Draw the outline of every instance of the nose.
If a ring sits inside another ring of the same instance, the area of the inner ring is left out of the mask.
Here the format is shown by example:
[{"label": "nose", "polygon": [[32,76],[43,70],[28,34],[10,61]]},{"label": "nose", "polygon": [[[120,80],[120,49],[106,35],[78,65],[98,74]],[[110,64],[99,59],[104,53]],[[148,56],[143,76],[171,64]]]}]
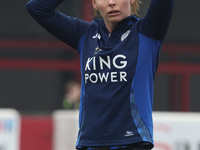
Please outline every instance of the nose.
[{"label": "nose", "polygon": [[115,0],[109,0],[109,6],[112,7],[116,5],[116,4]]}]

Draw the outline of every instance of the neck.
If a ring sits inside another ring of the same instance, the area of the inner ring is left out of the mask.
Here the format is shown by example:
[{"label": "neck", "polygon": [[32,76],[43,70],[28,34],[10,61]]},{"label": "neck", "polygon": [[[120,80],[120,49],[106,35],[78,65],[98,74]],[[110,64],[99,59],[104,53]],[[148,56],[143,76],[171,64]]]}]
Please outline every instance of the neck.
[{"label": "neck", "polygon": [[109,32],[112,33],[114,29],[118,24],[120,22],[113,23],[105,22],[105,24]]}]

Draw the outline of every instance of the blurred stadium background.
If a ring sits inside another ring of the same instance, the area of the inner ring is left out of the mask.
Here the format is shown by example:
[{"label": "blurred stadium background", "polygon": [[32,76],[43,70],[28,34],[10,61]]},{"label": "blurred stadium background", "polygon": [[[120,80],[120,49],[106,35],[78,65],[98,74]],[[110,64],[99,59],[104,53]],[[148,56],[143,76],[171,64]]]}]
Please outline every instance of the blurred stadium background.
[{"label": "blurred stadium background", "polygon": [[[0,108],[13,108],[19,112],[21,117],[20,138],[20,150],[53,150],[53,142],[54,125],[52,117],[52,113],[57,110],[63,109],[64,86],[67,82],[72,81],[80,82],[79,59],[78,53],[66,45],[55,38],[32,19],[26,10],[25,5],[28,0],[10,0],[0,2],[0,92]],[[154,111],[175,112],[200,112],[200,28],[199,10],[200,0],[176,0],[172,20],[167,35],[163,44],[162,51],[160,57],[160,63],[155,80]],[[57,9],[66,14],[90,21],[92,17],[90,0],[66,0]],[[145,16],[150,0],[144,0],[141,10],[141,16]],[[175,149],[178,150],[200,150],[200,145],[198,149]],[[0,150],[9,150],[1,146],[0,144]],[[0,134],[3,125],[0,121]],[[200,142],[200,134],[199,136],[199,144]]]}]

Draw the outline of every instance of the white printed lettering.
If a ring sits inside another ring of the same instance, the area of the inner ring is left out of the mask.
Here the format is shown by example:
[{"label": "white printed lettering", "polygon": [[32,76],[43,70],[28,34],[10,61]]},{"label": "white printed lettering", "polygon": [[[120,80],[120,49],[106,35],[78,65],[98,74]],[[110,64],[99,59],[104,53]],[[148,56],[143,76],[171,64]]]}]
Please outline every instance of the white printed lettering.
[{"label": "white printed lettering", "polygon": [[103,74],[99,73],[99,77],[101,82],[105,81],[106,83],[108,81],[108,77],[109,73],[108,71],[105,76],[105,73],[101,73]]},{"label": "white printed lettering", "polygon": [[108,82],[109,78],[110,80],[110,82],[127,82],[126,75],[127,77],[127,73],[125,72],[108,72],[106,73],[97,73],[99,74],[93,73],[89,74],[85,74],[85,83],[89,82],[88,81],[88,80],[93,83],[97,83],[98,81],[103,82]]},{"label": "white printed lettering", "polygon": [[[91,83],[104,82],[109,82],[110,79],[110,82],[127,82],[127,72],[123,71],[119,72],[119,69],[122,69],[126,67],[128,62],[127,63],[126,56],[119,54],[113,57],[112,57],[108,55],[104,58],[100,56],[98,57],[92,57],[87,59],[85,66],[85,72],[86,70],[85,77],[85,83],[87,83],[90,81]],[[101,70],[104,70],[104,72],[99,71]],[[97,72],[94,70],[98,70]],[[86,71],[89,70],[89,72]],[[112,58],[114,59],[111,59]],[[94,71],[96,72],[93,72]]]},{"label": "white printed lettering", "polygon": [[100,69],[103,70],[103,63],[105,65],[110,69],[111,69],[111,65],[110,56],[107,56],[107,61],[106,61],[101,57],[99,57]]},{"label": "white printed lettering", "polygon": [[[94,73],[93,72],[90,76],[90,80],[92,83],[96,83],[98,80],[98,76]],[[92,76],[93,76],[93,77],[92,78]]]},{"label": "white printed lettering", "polygon": [[87,74],[85,74],[85,83],[87,83],[88,78],[89,80],[89,75]]},{"label": "white printed lettering", "polygon": [[120,64],[122,64],[122,66],[117,65],[116,62],[117,59],[120,58],[126,59],[127,58],[123,55],[119,54],[120,55],[116,55],[113,59],[113,64],[117,69],[121,69],[126,67],[127,63],[127,61],[120,61]]},{"label": "white printed lettering", "polygon": [[93,69],[96,70],[96,69],[95,56],[94,58],[93,56]]},{"label": "white printed lettering", "polygon": [[120,72],[120,82],[125,81],[127,82],[126,75],[127,77],[127,73],[125,72]]},{"label": "white printed lettering", "polygon": [[86,69],[91,70],[89,66],[90,61],[94,58],[92,57],[93,58],[88,58],[87,62],[86,63],[85,70],[88,70]]},{"label": "white printed lettering", "polygon": [[117,78],[117,72],[111,72],[111,82],[116,82],[119,81],[115,78]]}]

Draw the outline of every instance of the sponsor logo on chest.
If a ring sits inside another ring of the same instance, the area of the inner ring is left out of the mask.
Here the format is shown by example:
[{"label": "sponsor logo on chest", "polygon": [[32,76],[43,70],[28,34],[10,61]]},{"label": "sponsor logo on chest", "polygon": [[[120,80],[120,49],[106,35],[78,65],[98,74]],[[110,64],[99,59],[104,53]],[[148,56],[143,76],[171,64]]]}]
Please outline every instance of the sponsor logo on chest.
[{"label": "sponsor logo on chest", "polygon": [[91,83],[104,82],[127,82],[127,72],[123,70],[127,67],[128,62],[126,58],[127,57],[122,54],[118,54],[113,57],[112,57],[108,55],[106,57],[96,56],[87,59],[85,66],[85,83],[87,83],[90,81]]}]

